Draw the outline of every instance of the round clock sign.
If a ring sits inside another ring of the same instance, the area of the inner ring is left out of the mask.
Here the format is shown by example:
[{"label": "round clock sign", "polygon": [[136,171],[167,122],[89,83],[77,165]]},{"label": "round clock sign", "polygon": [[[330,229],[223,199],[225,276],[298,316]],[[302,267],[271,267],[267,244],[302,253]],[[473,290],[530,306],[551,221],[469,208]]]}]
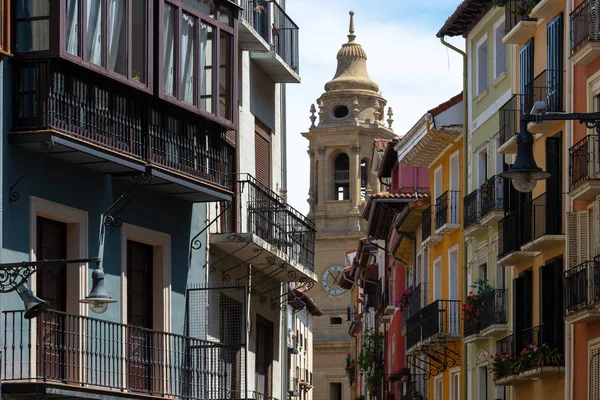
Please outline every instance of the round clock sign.
[{"label": "round clock sign", "polygon": [[325,291],[332,295],[340,295],[344,293],[345,289],[340,285],[343,278],[344,268],[340,266],[332,266],[324,271],[322,278],[322,285]]}]

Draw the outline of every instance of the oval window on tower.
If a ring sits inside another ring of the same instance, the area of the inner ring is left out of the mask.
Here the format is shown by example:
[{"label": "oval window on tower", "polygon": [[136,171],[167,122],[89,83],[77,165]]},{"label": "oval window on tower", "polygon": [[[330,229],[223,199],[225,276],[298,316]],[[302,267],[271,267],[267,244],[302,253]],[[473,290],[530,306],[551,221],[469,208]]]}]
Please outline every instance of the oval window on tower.
[{"label": "oval window on tower", "polygon": [[339,105],[341,106],[336,106],[334,109],[334,116],[339,119],[343,118],[347,116],[349,112],[348,107],[347,107],[343,105]]}]

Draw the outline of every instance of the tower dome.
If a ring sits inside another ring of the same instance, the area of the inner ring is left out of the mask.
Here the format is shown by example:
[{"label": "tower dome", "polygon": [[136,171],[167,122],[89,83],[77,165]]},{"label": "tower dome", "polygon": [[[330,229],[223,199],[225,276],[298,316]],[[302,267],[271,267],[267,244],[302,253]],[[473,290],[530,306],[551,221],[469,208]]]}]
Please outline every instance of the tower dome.
[{"label": "tower dome", "polygon": [[333,91],[360,90],[365,90],[371,92],[378,93],[379,87],[376,83],[371,80],[368,74],[366,65],[367,55],[361,45],[355,42],[356,36],[354,33],[354,12],[350,10],[350,22],[348,38],[348,42],[343,44],[337,55],[337,69],[334,78],[325,84],[325,91],[328,93]]}]

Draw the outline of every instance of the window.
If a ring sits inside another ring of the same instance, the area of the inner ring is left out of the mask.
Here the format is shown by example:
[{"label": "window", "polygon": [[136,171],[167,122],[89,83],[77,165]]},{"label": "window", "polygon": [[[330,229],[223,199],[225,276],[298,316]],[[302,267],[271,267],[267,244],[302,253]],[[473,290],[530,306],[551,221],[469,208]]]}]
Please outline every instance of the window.
[{"label": "window", "polygon": [[11,30],[11,26],[10,24],[11,18],[11,13],[10,0],[0,0],[0,53],[10,54],[11,46],[10,48],[11,38],[10,34]]},{"label": "window", "polygon": [[487,385],[488,381],[488,370],[487,366],[482,366],[478,368],[478,397],[476,397],[480,400],[487,400],[488,398],[488,389]]},{"label": "window", "polygon": [[268,128],[257,120],[255,122],[255,174],[257,181],[267,188],[271,188],[271,133]]},{"label": "window", "polygon": [[340,317],[331,317],[330,320],[330,325],[341,325],[342,323],[342,318]]},{"label": "window", "polygon": [[494,28],[495,44],[495,78],[498,78],[502,73],[506,72],[506,45],[501,41],[505,35],[505,28],[504,21],[500,21]]},{"label": "window", "polygon": [[450,400],[460,400],[460,374],[461,373],[457,372],[451,374],[450,383],[451,381],[451,395]]},{"label": "window", "polygon": [[224,7],[217,8],[213,0],[173,0],[164,4],[160,20],[162,36],[161,41],[160,94],[168,99],[230,121],[233,119],[233,106],[232,102],[233,90],[233,13]]},{"label": "window", "polygon": [[329,395],[330,400],[342,400],[342,384],[340,383],[330,383],[330,397]]},{"label": "window", "polygon": [[364,158],[361,162],[360,166],[361,180],[361,200],[364,200],[366,195],[366,189],[368,182],[368,160]]},{"label": "window", "polygon": [[437,258],[434,263],[434,278],[433,276],[434,284],[434,288],[433,301],[437,300],[442,299],[442,262],[441,258]]},{"label": "window", "polygon": [[440,166],[435,170],[434,177],[434,198],[437,199],[442,193],[442,186],[443,178],[442,180],[443,172],[443,168],[444,167]]},{"label": "window", "polygon": [[521,98],[521,108],[522,112],[530,112],[526,108],[529,106],[533,98],[532,88],[530,86],[533,80],[534,68],[534,43],[532,38],[527,42],[521,46],[520,51],[519,66],[520,88],[520,93],[524,94]]},{"label": "window", "polygon": [[488,54],[487,35],[476,46],[477,62],[476,71],[476,94],[479,95],[488,88]]},{"label": "window", "polygon": [[16,10],[17,39],[17,52],[28,52],[49,50],[50,46],[50,7],[49,0],[23,0],[16,2],[15,6]]},{"label": "window", "polygon": [[590,341],[588,345],[588,357],[589,373],[588,371],[589,379],[589,399],[600,399],[600,344],[597,340]]},{"label": "window", "polygon": [[256,346],[255,369],[256,373],[255,378],[255,385],[256,391],[266,397],[270,397],[272,394],[273,345],[273,326],[272,322],[257,314],[256,339]]},{"label": "window", "polygon": [[488,161],[488,157],[487,148],[478,153],[478,167],[477,186],[480,187],[487,181],[488,174],[487,169]]},{"label": "window", "polygon": [[438,377],[435,382],[434,385],[434,400],[444,400],[443,393],[443,381],[442,377]]},{"label": "window", "polygon": [[562,111],[562,94],[563,72],[563,55],[564,51],[563,38],[563,14],[561,13],[547,23],[547,72],[546,76],[547,84],[547,107],[549,111]]},{"label": "window", "polygon": [[334,163],[334,173],[335,195],[336,200],[350,200],[349,173],[349,156],[343,153],[337,156]]}]

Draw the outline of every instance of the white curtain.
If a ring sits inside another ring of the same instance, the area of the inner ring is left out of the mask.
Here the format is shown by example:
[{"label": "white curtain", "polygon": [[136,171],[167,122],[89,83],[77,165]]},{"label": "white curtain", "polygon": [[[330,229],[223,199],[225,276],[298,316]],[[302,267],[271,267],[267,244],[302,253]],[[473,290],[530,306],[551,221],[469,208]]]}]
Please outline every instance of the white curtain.
[{"label": "white curtain", "polygon": [[175,21],[175,12],[174,8],[167,5],[165,5],[164,18],[164,36],[163,41],[164,45],[163,66],[163,90],[167,93],[173,95],[174,93],[173,89],[174,59],[174,43]]},{"label": "white curtain", "polygon": [[66,30],[67,41],[66,42],[66,51],[71,54],[78,55],[79,34],[78,30],[79,6],[79,0],[68,0],[67,4],[67,8],[66,23],[67,23]]},{"label": "white curtain", "polygon": [[[207,70],[207,66],[211,67],[213,62],[212,58],[213,50],[212,31],[212,27],[201,23],[200,35],[201,39],[200,50],[201,51],[200,58],[201,91],[201,97],[212,95],[212,68]],[[211,98],[203,98],[201,101],[201,109],[212,113],[212,103]],[[209,34],[211,34],[211,38],[209,39]]]},{"label": "white curtain", "polygon": [[195,79],[194,75],[195,55],[195,43],[196,19],[189,15],[183,13],[182,30],[181,55],[181,86],[183,93],[183,101],[194,104],[194,86]]},{"label": "white curtain", "polygon": [[102,17],[101,0],[87,0],[87,32],[86,55],[88,60],[98,65],[102,65],[102,28],[103,24]]},{"label": "white curtain", "polygon": [[[127,70],[126,61],[123,65],[123,59],[118,59],[118,56],[125,57],[127,53],[121,46],[126,46],[125,41],[121,41],[121,36],[124,29],[125,13],[125,2],[122,0],[109,0],[109,35],[110,39],[109,62],[109,69],[123,74],[127,74]],[[116,65],[118,61],[120,65]]]}]

